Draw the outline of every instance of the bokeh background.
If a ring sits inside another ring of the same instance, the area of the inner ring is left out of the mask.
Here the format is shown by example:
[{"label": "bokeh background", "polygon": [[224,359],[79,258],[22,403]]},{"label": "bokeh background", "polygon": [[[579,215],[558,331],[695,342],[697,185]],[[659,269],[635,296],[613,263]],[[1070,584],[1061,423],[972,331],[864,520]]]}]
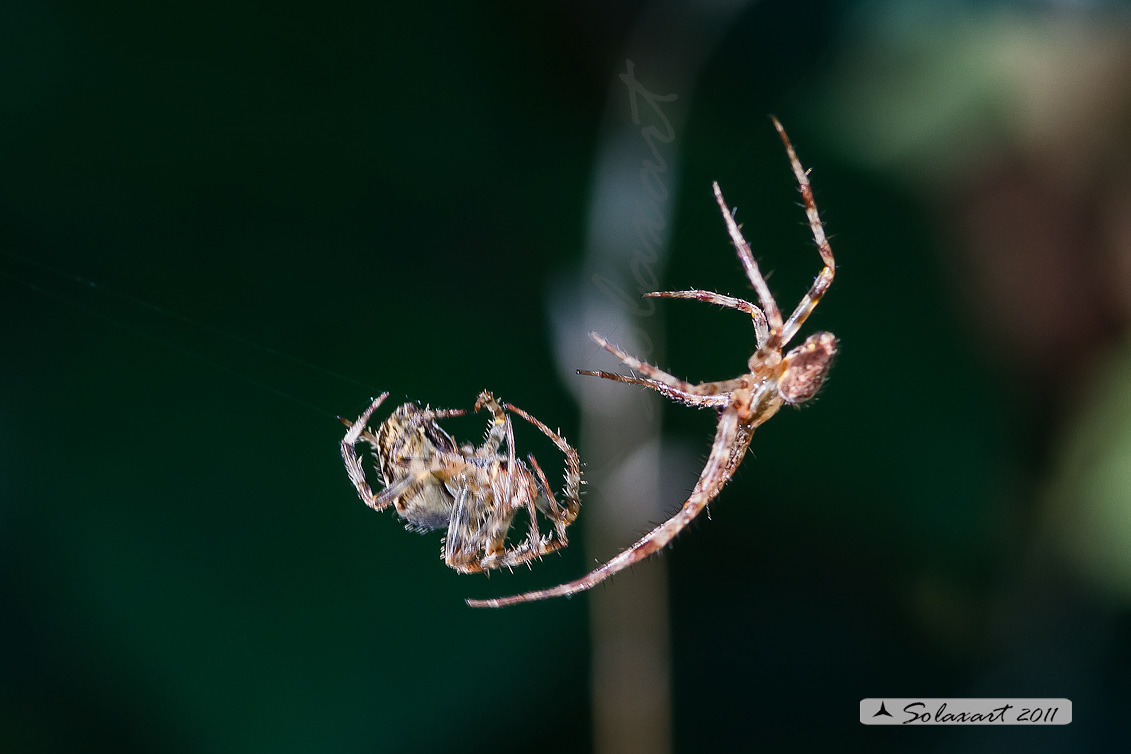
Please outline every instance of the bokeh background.
[{"label": "bokeh background", "polygon": [[[839,264],[837,281],[808,326],[836,332],[843,351],[815,405],[784,412],[760,430],[736,480],[665,556],[600,588],[602,598],[630,603],[635,580],[666,569],[666,709],[651,713],[644,751],[1113,751],[1126,744],[1131,675],[1131,17],[1123,4],[1096,2],[547,3],[537,4],[70,3],[8,0],[0,10],[0,749],[15,752],[379,752],[614,751],[595,729],[590,595],[500,611],[471,611],[462,601],[574,579],[611,550],[591,553],[580,525],[567,552],[518,573],[461,577],[438,561],[439,534],[418,535],[360,505],[340,466],[336,414],[357,415],[375,394],[465,408],[485,386],[576,438],[580,428],[571,368],[605,366],[593,345],[579,363],[561,364],[552,302],[587,280],[582,256],[595,212],[631,224],[633,207],[594,207],[595,164],[611,133],[632,118],[621,75],[628,59],[677,123],[665,210],[671,242],[655,271],[662,286],[749,294],[710,197],[710,181],[721,181],[784,307],[799,299],[820,267],[769,112],[784,121],[811,176]],[[1070,697],[1075,722],[1055,729],[871,728],[856,721],[860,698],[880,696]],[[743,316],[688,302],[662,302],[648,322],[660,364],[695,381],[735,377],[754,345]],[[664,445],[678,458],[661,488],[669,512],[691,487],[714,430],[710,414],[658,403]],[[543,439],[519,426],[519,443],[551,466],[557,459]],[[619,145],[619,159],[638,166],[649,154],[642,138]],[[478,438],[483,422],[475,416],[446,424],[458,438]],[[634,663],[630,639],[615,660]],[[596,475],[609,458],[584,457]]]}]

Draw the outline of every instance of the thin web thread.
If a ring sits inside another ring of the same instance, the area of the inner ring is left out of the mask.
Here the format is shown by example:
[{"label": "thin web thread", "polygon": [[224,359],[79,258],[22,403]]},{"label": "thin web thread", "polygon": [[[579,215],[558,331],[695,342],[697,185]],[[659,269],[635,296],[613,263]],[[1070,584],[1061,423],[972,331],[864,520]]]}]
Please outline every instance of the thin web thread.
[{"label": "thin web thread", "polygon": [[[5,250],[0,253],[56,276],[105,293],[138,306],[194,326],[213,334],[243,345],[268,353],[276,357],[369,390],[374,390],[372,386],[358,380],[242,337],[161,306],[97,283],[84,277],[63,271],[33,259]],[[31,284],[9,275],[11,279]]]},{"label": "thin web thread", "polygon": [[[72,300],[4,270],[0,270],[0,275],[47,298],[93,315],[141,339],[158,344],[170,351],[192,358],[217,370],[324,416],[337,416],[337,412],[330,411],[310,403],[271,385],[234,370],[195,351],[178,346],[139,327],[126,323],[82,303]],[[258,349],[274,356],[346,382],[372,390],[371,386],[349,377],[274,349],[241,337],[152,303],[99,284],[82,276],[66,273],[39,262],[5,250],[0,253],[62,278],[109,294],[135,305],[181,321],[240,344]]]}]

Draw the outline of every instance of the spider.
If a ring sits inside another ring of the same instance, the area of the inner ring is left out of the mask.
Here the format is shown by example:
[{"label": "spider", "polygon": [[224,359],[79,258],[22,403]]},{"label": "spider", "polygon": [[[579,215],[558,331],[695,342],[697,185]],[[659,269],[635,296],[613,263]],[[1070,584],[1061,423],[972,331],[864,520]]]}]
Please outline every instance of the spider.
[{"label": "spider", "polygon": [[642,377],[632,377],[600,371],[578,370],[582,374],[650,388],[669,398],[693,406],[715,408],[719,417],[715,438],[703,470],[688,499],[675,514],[618,555],[580,579],[555,587],[497,599],[467,600],[472,607],[497,607],[573,594],[590,589],[611,576],[661,550],[717,496],[741,462],[751,442],[754,430],[773,416],[785,404],[800,404],[815,396],[824,381],[837,348],[837,339],[829,332],[816,332],[783,356],[782,352],[829,288],[834,278],[835,262],[820,219],[806,171],[802,167],[781,123],[771,118],[784,145],[802,196],[809,225],[825,267],[789,317],[785,321],[716,182],[712,190],[741,263],[762,307],[743,300],[704,290],[651,292],[644,296],[699,300],[748,313],[752,319],[757,348],[748,361],[749,372],[730,380],[690,384],[627,354],[594,332],[590,337]]},{"label": "spider", "polygon": [[[447,527],[441,554],[447,565],[462,573],[475,573],[528,562],[567,545],[566,529],[579,513],[580,462],[577,453],[562,437],[540,421],[513,405],[498,402],[489,391],[483,391],[474,406],[476,412],[486,407],[491,417],[484,443],[477,448],[470,444],[458,445],[436,420],[466,414],[465,410],[421,408],[411,402],[401,405],[373,432],[366,427],[371,416],[390,394],[381,394],[355,422],[340,419],[349,429],[341,443],[342,457],[349,476],[364,503],[378,512],[391,504],[410,530],[425,531]],[[529,465],[516,457],[510,411],[538,428],[566,455],[565,507],[560,506],[533,454],[528,456]],[[371,446],[384,487],[378,494],[371,489],[354,446],[361,439]],[[506,538],[517,511],[526,509],[530,528],[524,540],[508,548]],[[554,530],[551,534],[541,535],[536,514],[549,518]],[[505,439],[506,452],[499,451]]]}]

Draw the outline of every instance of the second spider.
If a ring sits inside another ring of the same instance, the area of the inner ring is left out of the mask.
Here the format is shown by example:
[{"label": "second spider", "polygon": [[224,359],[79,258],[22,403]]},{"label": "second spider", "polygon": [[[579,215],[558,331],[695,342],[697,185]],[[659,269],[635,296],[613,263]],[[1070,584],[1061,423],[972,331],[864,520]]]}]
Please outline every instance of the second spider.
[{"label": "second spider", "polygon": [[[436,421],[466,413],[461,409],[425,409],[409,402],[402,405],[373,432],[366,425],[389,394],[380,395],[356,421],[342,420],[349,428],[341,443],[341,452],[348,474],[363,502],[378,512],[391,505],[409,528],[423,531],[446,527],[442,553],[447,565],[465,574],[524,564],[567,545],[566,529],[579,513],[580,464],[577,453],[560,435],[518,407],[497,401],[491,393],[481,392],[474,410],[487,409],[491,416],[485,441],[479,446],[459,445]],[[562,451],[566,458],[564,505],[559,504],[533,454],[525,460],[516,457],[511,413],[534,425]],[[369,484],[355,445],[362,440],[370,446],[385,488],[376,493]],[[530,525],[522,541],[509,545],[506,539],[518,512],[525,511]],[[539,530],[539,515],[551,521],[553,532],[543,535]]]}]

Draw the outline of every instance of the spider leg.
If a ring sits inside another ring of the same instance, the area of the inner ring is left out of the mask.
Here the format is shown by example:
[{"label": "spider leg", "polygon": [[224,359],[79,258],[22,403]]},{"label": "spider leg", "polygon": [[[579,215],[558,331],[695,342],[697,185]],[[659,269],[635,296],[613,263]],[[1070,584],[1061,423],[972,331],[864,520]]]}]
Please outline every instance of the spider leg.
[{"label": "spider leg", "polygon": [[476,573],[484,570],[480,563],[481,559],[479,553],[480,540],[475,534],[481,530],[487,515],[487,505],[481,494],[473,493],[468,485],[462,485],[456,495],[448,528],[443,545],[443,554],[445,562],[448,566],[462,573]]},{"label": "spider leg", "polygon": [[[365,477],[360,460],[357,455],[355,445],[363,436],[371,445],[376,445],[376,438],[368,431],[366,426],[373,413],[388,397],[390,393],[386,392],[375,399],[354,423],[339,417],[349,428],[340,445],[341,453],[347,472],[361,499],[369,506],[379,510],[387,506],[395,496],[388,496],[388,488],[379,496],[373,492]],[[405,484],[398,492],[402,492],[409,487]],[[411,478],[403,481],[412,482]]]},{"label": "spider leg", "polygon": [[425,471],[420,471],[399,480],[375,495],[369,490],[370,497],[362,496],[362,500],[370,507],[377,511],[381,511],[407,494],[412,487],[426,480],[431,473]]},{"label": "spider leg", "polygon": [[672,400],[677,400],[692,405],[722,407],[729,403],[729,396],[721,393],[717,395],[708,396],[679,390],[659,381],[627,376],[601,371],[577,370],[578,375],[593,376],[651,388]]},{"label": "spider leg", "polygon": [[[559,532],[564,542],[564,527],[576,520],[580,507],[579,490],[581,482],[580,460],[577,451],[558,433],[554,432],[545,424],[530,414],[509,403],[504,403],[503,407],[522,418],[537,428],[552,441],[564,455],[566,459],[565,484],[563,493],[567,501],[564,518],[556,515],[552,517],[556,526],[560,526]],[[555,509],[561,510],[557,503],[541,469],[531,453],[528,457],[540,479]]]},{"label": "spider leg", "polygon": [[[359,439],[364,440],[372,446],[377,448],[378,442],[376,435],[370,430],[366,428],[361,431],[360,434]],[[339,415],[338,420],[348,428],[353,427],[354,422]]]},{"label": "spider leg", "polygon": [[484,443],[479,450],[479,454],[485,457],[490,457],[497,453],[505,437],[505,413],[499,403],[489,391],[484,390],[478,397],[473,409],[477,412],[486,406],[492,417]]},{"label": "spider leg", "polygon": [[731,408],[722,414],[710,455],[691,495],[676,514],[647,534],[632,546],[582,578],[553,588],[534,591],[508,597],[482,600],[466,600],[470,607],[499,607],[561,596],[568,596],[590,589],[611,576],[641,561],[663,548],[704,509],[719,492],[741,460],[749,444],[751,434],[744,427],[740,427],[737,410]]},{"label": "spider leg", "polygon": [[385,392],[378,396],[365,411],[361,414],[356,422],[352,422],[342,417],[338,417],[341,422],[351,428],[343,440],[343,444],[347,443],[354,445],[365,430],[369,419],[373,413],[389,396],[389,392]]},{"label": "spider leg", "polygon": [[506,538],[517,509],[524,506],[530,511],[530,527],[527,542],[536,542],[539,537],[532,501],[525,500],[521,487],[516,485],[516,477],[521,477],[524,471],[517,462],[514,449],[513,426],[509,416],[503,415],[503,433],[507,443],[505,466],[497,462],[493,464],[488,487],[490,491],[478,494],[490,496],[492,503],[485,505],[476,537],[481,543],[483,555],[477,567],[484,570],[499,567],[507,554]]},{"label": "spider leg", "polygon": [[[497,555],[486,558],[481,564],[485,569],[502,567],[513,568],[544,556],[566,546],[569,542],[565,535],[565,529],[569,522],[559,518],[550,517],[554,522],[557,537],[550,535],[542,536],[533,524],[528,538],[516,546]],[[539,499],[546,500],[539,495],[535,485],[531,484],[525,501],[532,523],[535,519],[536,510],[540,509]],[[538,469],[543,488],[551,499],[552,497],[543,473]],[[530,455],[530,459],[537,469],[537,462]],[[562,512],[559,506],[558,513]]]},{"label": "spider leg", "polygon": [[[516,459],[513,425],[509,417],[503,415],[504,419],[507,448],[507,467],[505,475],[505,508],[515,509],[520,490],[516,490],[516,477],[520,477],[519,482],[520,486],[526,487],[521,495],[529,516],[529,528],[528,541],[532,547],[538,543],[541,537],[538,526],[536,506],[535,505],[536,491],[530,489],[525,469],[521,469]],[[492,531],[488,534],[498,537],[499,548],[505,548],[505,538],[509,524],[509,519],[507,525],[498,532]]]},{"label": "spider leg", "polygon": [[833,281],[835,270],[835,261],[818,212],[807,172],[803,168],[783,127],[775,117],[771,119],[784,144],[804,202],[807,218],[812,234],[825,266],[807,293],[785,323],[781,335],[782,346],[787,344],[815,308]]},{"label": "spider leg", "polygon": [[411,412],[407,416],[406,427],[421,427],[423,433],[431,442],[436,444],[436,449],[454,449],[456,444],[453,438],[441,427],[434,420],[439,419],[466,415],[466,411],[462,409],[436,409],[426,408]]},{"label": "spider leg", "polygon": [[757,306],[744,300],[705,290],[695,289],[684,291],[666,291],[645,293],[643,297],[662,297],[684,299],[694,299],[745,312],[751,316],[755,330],[758,347],[762,345],[768,337],[768,327],[765,315]]},{"label": "spider leg", "polygon": [[712,185],[715,197],[722,214],[730,236],[749,280],[753,286],[768,322],[771,334],[780,331],[782,327],[781,314],[775,302],[752,254],[750,246],[743,236],[723,197],[719,184],[715,181]]},{"label": "spider leg", "polygon": [[466,410],[462,409],[424,409],[411,413],[408,418],[408,424],[413,426],[432,422],[437,419],[462,416],[466,414]]},{"label": "spider leg", "polygon": [[409,419],[411,423],[416,424],[437,419],[460,416],[466,415],[466,409],[436,409],[426,408],[417,411],[412,414]]},{"label": "spider leg", "polygon": [[558,540],[546,535],[533,542],[525,542],[495,558],[484,560],[484,568],[513,568],[541,558],[566,546],[567,542]]},{"label": "spider leg", "polygon": [[558,540],[564,545],[569,542],[565,529],[574,521],[579,510],[579,503],[575,508],[571,500],[569,510],[563,509],[557,501],[545,475],[533,454],[528,454],[527,458],[537,477],[539,486],[538,493],[533,498],[533,505],[540,511],[553,523]]},{"label": "spider leg", "polygon": [[[504,472],[493,480],[491,485],[494,497],[494,506],[489,509],[482,534],[484,545],[484,556],[477,566],[484,570],[502,567],[512,568],[560,547],[562,543],[552,543],[549,537],[543,537],[538,529],[536,500],[538,491],[528,471],[516,459],[514,447],[513,427],[510,417],[505,417],[507,448],[507,466]],[[519,507],[526,507],[529,519],[529,532],[527,538],[520,544],[508,550],[505,541],[514,516]]]},{"label": "spider leg", "polygon": [[384,489],[379,494],[374,492],[365,478],[364,472],[352,446],[347,451],[343,448],[343,459],[347,468],[347,472],[361,499],[367,506],[377,511],[381,511],[389,505],[408,493],[412,487],[424,481],[432,472],[428,470],[421,470],[406,476]]},{"label": "spider leg", "polygon": [[716,394],[714,383],[704,383],[695,385],[679,379],[659,368],[641,361],[612,345],[603,337],[594,332],[589,332],[591,339],[616,356],[626,365],[630,368],[641,373],[651,381],[659,382],[679,392],[691,394],[695,396],[711,396]]}]

